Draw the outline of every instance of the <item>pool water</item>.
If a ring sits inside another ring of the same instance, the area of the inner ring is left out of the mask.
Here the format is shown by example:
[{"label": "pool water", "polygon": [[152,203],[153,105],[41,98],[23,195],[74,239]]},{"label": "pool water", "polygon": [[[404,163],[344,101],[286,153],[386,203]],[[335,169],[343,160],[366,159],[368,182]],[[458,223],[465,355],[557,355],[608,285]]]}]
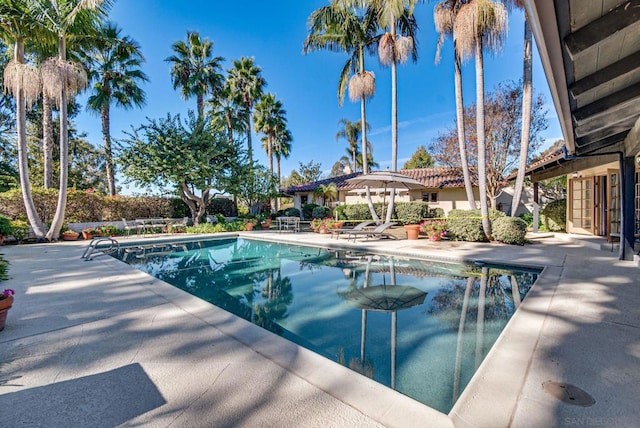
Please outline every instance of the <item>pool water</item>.
[{"label": "pool water", "polygon": [[444,413],[448,413],[539,274],[539,270],[476,263],[460,264],[410,259],[357,252],[235,238],[182,243],[147,245],[122,248],[117,257],[143,271],[356,371]]}]

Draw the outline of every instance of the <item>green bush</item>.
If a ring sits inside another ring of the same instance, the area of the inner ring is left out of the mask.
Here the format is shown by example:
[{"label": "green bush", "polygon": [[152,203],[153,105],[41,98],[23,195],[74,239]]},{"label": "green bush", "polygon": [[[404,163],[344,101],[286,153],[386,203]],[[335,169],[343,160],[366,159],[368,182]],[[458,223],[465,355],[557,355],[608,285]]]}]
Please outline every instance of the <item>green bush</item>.
[{"label": "green bush", "polygon": [[29,233],[29,226],[27,222],[23,220],[13,220],[11,223],[12,230],[12,234],[17,241],[21,241],[27,237]]},{"label": "green bush", "polygon": [[310,218],[315,219],[329,217],[331,213],[330,211],[331,211],[329,207],[318,206],[314,208],[313,209]]},{"label": "green bush", "polygon": [[7,280],[8,278],[7,271],[8,273],[8,262],[2,258],[2,255],[0,255],[0,281]]},{"label": "green bush", "polygon": [[208,207],[207,212],[214,215],[221,214],[226,217],[230,217],[234,215],[235,211],[235,206],[233,200],[226,198],[213,198],[209,203]]},{"label": "green bush", "polygon": [[305,204],[302,208],[302,212],[304,219],[308,220],[312,218],[313,209],[319,206],[319,205],[312,203],[307,203],[309,204]]},{"label": "green bush", "polygon": [[429,217],[429,212],[428,203],[421,201],[414,201],[410,202],[400,202],[395,204],[395,210],[396,216],[401,223],[406,224],[417,224],[421,223],[423,219]]},{"label": "green bush", "polygon": [[293,208],[288,208],[284,210],[284,215],[290,217],[300,217],[300,210],[292,207]]},{"label": "green bush", "polygon": [[230,222],[210,224],[212,223],[202,223],[197,226],[191,226],[186,228],[186,233],[196,234],[215,233],[228,232],[241,231],[245,230],[245,221],[240,220],[228,221]]},{"label": "green bush", "polygon": [[493,236],[496,240],[507,244],[524,245],[526,242],[525,238],[527,226],[526,222],[520,218],[506,217],[501,217],[492,222],[492,232]]},{"label": "green bush", "polygon": [[[348,205],[345,205],[344,214],[348,220],[372,220],[372,217],[369,208],[367,204],[352,204]],[[376,213],[377,211],[379,216],[382,213],[376,208]]]},{"label": "green bush", "polygon": [[10,218],[2,215],[0,215],[0,235],[7,236],[12,235],[13,229]]},{"label": "green bush", "polygon": [[334,213],[339,220],[347,220],[347,216],[346,216],[345,212],[347,205],[342,204],[337,206],[334,209]]},{"label": "green bush", "polygon": [[450,211],[447,218],[447,226],[450,238],[452,239],[473,242],[483,242],[487,240],[487,238],[483,230],[480,210],[462,210],[456,209]]},{"label": "green bush", "polygon": [[566,199],[560,199],[547,204],[542,211],[544,224],[547,230],[554,232],[565,231],[566,225]]},{"label": "green bush", "polygon": [[428,218],[445,218],[446,216],[444,210],[441,208],[431,208],[429,209],[428,210]]}]

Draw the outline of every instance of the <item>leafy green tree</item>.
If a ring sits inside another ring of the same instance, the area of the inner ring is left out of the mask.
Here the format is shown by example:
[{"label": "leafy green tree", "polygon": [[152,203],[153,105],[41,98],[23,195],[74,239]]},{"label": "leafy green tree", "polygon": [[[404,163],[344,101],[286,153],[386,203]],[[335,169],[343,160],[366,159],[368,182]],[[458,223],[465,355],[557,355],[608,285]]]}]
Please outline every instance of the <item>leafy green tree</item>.
[{"label": "leafy green tree", "polygon": [[266,167],[259,165],[254,167],[246,166],[241,170],[238,182],[239,192],[238,197],[250,210],[251,214],[256,214],[260,213],[265,202],[276,197],[277,193],[274,185],[275,181],[273,176]]},{"label": "leafy green tree", "polygon": [[94,82],[87,104],[89,110],[99,114],[101,118],[108,193],[113,197],[116,193],[115,177],[110,129],[110,109],[112,104],[125,109],[144,106],[145,102],[145,93],[138,85],[149,80],[146,75],[140,68],[144,60],[139,44],[130,37],[121,35],[121,30],[113,23],[107,23],[102,26],[93,46],[83,53],[90,67],[88,75],[89,79]]},{"label": "leafy green tree", "polygon": [[256,65],[253,58],[242,57],[240,60],[235,60],[231,69],[228,70],[227,80],[233,97],[237,104],[242,106],[244,110],[245,118],[247,142],[247,148],[249,163],[253,163],[253,154],[251,130],[251,118],[255,102],[262,97],[266,82],[261,73],[261,68]]},{"label": "leafy green tree", "polygon": [[149,119],[147,123],[127,134],[119,160],[123,167],[123,173],[135,183],[145,186],[153,185],[173,186],[180,197],[189,207],[194,224],[198,224],[205,211],[213,188],[220,189],[230,171],[235,155],[234,148],[229,146],[227,136],[223,127],[207,118],[198,120],[191,111],[188,118],[183,122],[178,114],[172,117],[169,113],[164,119]]},{"label": "leafy green tree", "polygon": [[172,49],[175,53],[164,60],[172,63],[171,76],[174,90],[180,88],[185,100],[196,95],[198,117],[202,119],[204,112],[204,97],[208,94],[216,96],[223,90],[224,78],[220,72],[222,68],[221,64],[225,58],[211,56],[214,43],[207,38],[202,39],[197,31],[187,32],[187,42],[177,41],[172,45]]},{"label": "leafy green tree", "polygon": [[302,183],[314,182],[319,180],[322,172],[320,163],[312,161],[305,163],[299,161],[299,167],[298,171],[302,179]]},{"label": "leafy green tree", "polygon": [[404,164],[403,169],[408,169],[429,168],[433,167],[435,162],[432,157],[427,151],[425,146],[421,144],[409,160]]}]

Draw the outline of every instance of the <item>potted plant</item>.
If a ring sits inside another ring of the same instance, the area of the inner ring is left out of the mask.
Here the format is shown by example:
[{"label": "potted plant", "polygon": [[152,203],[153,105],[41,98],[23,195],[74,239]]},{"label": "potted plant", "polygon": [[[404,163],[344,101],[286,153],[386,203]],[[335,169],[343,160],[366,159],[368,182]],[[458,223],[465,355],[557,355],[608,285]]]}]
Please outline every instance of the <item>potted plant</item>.
[{"label": "potted plant", "polygon": [[62,232],[61,236],[62,240],[69,241],[74,241],[78,239],[79,235],[80,234],[72,230],[67,230],[63,232]]},{"label": "potted plant", "polygon": [[95,229],[95,235],[98,236],[108,237],[112,237],[116,235],[118,229],[113,225],[107,224],[103,224],[103,225],[96,228]]},{"label": "potted plant", "polygon": [[6,236],[8,236],[12,234],[13,230],[13,228],[11,224],[11,219],[5,216],[1,215],[0,216],[0,245],[3,245]]},{"label": "potted plant", "polygon": [[92,227],[90,227],[83,229],[82,232],[83,239],[88,240],[93,238],[93,237],[96,233],[96,229]]},{"label": "potted plant", "polygon": [[420,225],[421,231],[427,235],[427,238],[433,241],[439,241],[448,234],[446,220],[440,219],[435,219],[433,220],[426,220]]},{"label": "potted plant", "polygon": [[4,330],[7,316],[9,310],[12,306],[14,300],[13,296],[15,293],[15,291],[11,289],[4,289],[3,293],[0,296],[0,331]]}]

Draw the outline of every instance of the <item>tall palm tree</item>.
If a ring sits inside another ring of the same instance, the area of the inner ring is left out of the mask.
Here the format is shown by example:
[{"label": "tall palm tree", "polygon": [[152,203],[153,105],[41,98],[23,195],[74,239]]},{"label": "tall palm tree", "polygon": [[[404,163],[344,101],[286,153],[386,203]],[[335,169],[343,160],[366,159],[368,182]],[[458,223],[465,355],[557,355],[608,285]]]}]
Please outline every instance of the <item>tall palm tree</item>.
[{"label": "tall palm tree", "polygon": [[93,48],[86,52],[86,57],[90,65],[89,74],[90,80],[95,81],[87,106],[89,110],[100,114],[101,118],[108,190],[110,195],[114,196],[116,192],[113,160],[110,131],[110,108],[112,103],[125,109],[129,109],[135,106],[140,107],[145,104],[145,92],[139,87],[140,83],[148,81],[146,74],[140,69],[141,65],[145,61],[138,43],[128,36],[121,36],[121,30],[113,23],[106,23],[101,28]]},{"label": "tall palm tree", "polygon": [[[274,95],[269,93],[262,97],[256,106],[254,116],[256,132],[261,132],[266,135],[265,147],[269,163],[269,171],[272,178],[274,173],[273,162],[273,150],[276,143],[278,128],[286,128],[286,111],[284,110],[280,101],[276,99]],[[271,198],[271,203],[272,211],[275,211],[275,199]]]},{"label": "tall palm tree", "polygon": [[60,173],[59,192],[56,211],[46,238],[51,241],[58,238],[64,220],[67,200],[68,168],[69,163],[67,109],[68,102],[81,90],[85,88],[87,84],[86,72],[78,63],[67,60],[67,37],[71,34],[94,35],[101,19],[105,18],[113,0],[31,0],[30,7],[34,10],[39,23],[45,29],[56,36],[58,41],[58,55],[43,62],[41,69],[44,84],[43,88],[45,93],[56,101],[60,110]]},{"label": "tall palm tree", "polygon": [[5,68],[3,74],[5,91],[9,92],[15,99],[19,178],[25,209],[30,225],[39,241],[45,238],[45,228],[36,210],[32,197],[27,158],[26,115],[27,105],[31,105],[38,99],[41,89],[40,76],[35,67],[25,63],[25,57],[24,46],[25,40],[34,35],[37,30],[35,26],[35,17],[31,16],[31,11],[24,0],[6,0],[0,3],[0,25],[2,38],[9,45],[14,44],[14,54],[12,59]]},{"label": "tall palm tree", "polygon": [[291,151],[291,144],[293,141],[293,137],[291,131],[285,127],[278,127],[276,133],[276,143],[273,149],[273,153],[276,159],[276,174],[278,181],[278,186],[280,186],[282,182],[281,171],[281,159],[284,158],[286,159],[289,158]]},{"label": "tall palm tree", "polygon": [[[339,4],[335,2],[330,6],[322,7],[313,12],[309,19],[309,32],[304,43],[303,52],[308,53],[316,50],[325,49],[336,52],[346,52],[349,56],[342,70],[339,81],[338,90],[339,105],[342,105],[345,91],[348,83],[349,97],[352,102],[360,101],[361,110],[362,162],[364,174],[369,173],[367,155],[370,151],[368,145],[367,133],[368,127],[366,117],[366,101],[375,93],[375,77],[374,73],[365,69],[365,49],[372,54],[380,37],[378,33],[378,11],[373,7],[368,7],[361,13],[355,4]],[[377,221],[378,217],[371,198],[369,187],[366,187],[368,206],[373,219]]]},{"label": "tall palm tree", "polygon": [[511,212],[512,217],[516,215],[518,206],[520,202],[524,184],[524,180],[530,141],[531,118],[532,104],[533,99],[532,92],[532,34],[526,10],[522,0],[512,0],[515,5],[524,10],[525,17],[524,22],[524,38],[523,61],[523,89],[522,112],[522,125],[519,164],[512,201]]},{"label": "tall palm tree", "polygon": [[471,209],[476,209],[476,203],[470,176],[469,168],[466,149],[466,142],[464,122],[464,107],[460,58],[455,46],[456,42],[453,31],[456,16],[462,4],[462,0],[445,0],[434,7],[434,22],[439,35],[436,53],[436,65],[440,60],[440,52],[446,36],[451,36],[454,44],[454,73],[456,105],[456,118],[458,143],[467,199]]},{"label": "tall palm tree", "polygon": [[[384,65],[391,65],[391,84],[392,95],[391,104],[392,156],[392,170],[397,171],[398,132],[397,119],[397,64],[406,62],[410,56],[417,62],[417,51],[415,37],[418,27],[412,12],[418,0],[336,0],[337,4],[354,7],[361,7],[366,6],[373,7],[376,11],[378,25],[386,31],[379,40],[378,47],[379,60]],[[386,221],[390,221],[393,210],[395,198],[395,190],[391,189]]]},{"label": "tall palm tree", "polygon": [[227,78],[229,85],[233,92],[237,103],[243,106],[245,111],[247,142],[249,164],[253,164],[253,159],[251,118],[255,102],[262,97],[266,82],[261,73],[261,68],[255,64],[254,58],[243,57],[239,60],[235,60],[231,69],[229,69]]},{"label": "tall palm tree", "polygon": [[224,78],[221,73],[223,58],[219,56],[213,58],[212,53],[214,42],[206,38],[202,39],[197,31],[187,32],[187,41],[178,41],[172,44],[172,49],[175,53],[164,60],[172,63],[171,76],[174,90],[180,88],[184,99],[188,99],[195,95],[197,100],[197,110],[199,119],[203,118],[204,106],[204,97],[208,94],[218,94],[223,88]]},{"label": "tall palm tree", "polygon": [[[347,119],[341,119],[338,124],[342,126],[336,134],[336,140],[345,139],[348,145],[348,150],[351,155],[351,168],[353,172],[357,172],[358,168],[358,162],[357,155],[361,154],[359,150],[360,138],[362,130],[360,122],[352,122]],[[370,129],[368,122],[365,127],[366,131]],[[360,162],[359,166],[363,166],[363,162]],[[363,160],[367,157],[363,156]]]},{"label": "tall palm tree", "polygon": [[487,192],[486,155],[484,113],[484,69],[483,52],[486,47],[495,52],[502,46],[507,28],[507,14],[505,6],[501,3],[490,0],[473,0],[460,8],[454,24],[454,32],[456,36],[458,53],[463,60],[471,57],[475,57],[476,79],[476,128],[478,156],[478,173],[480,204],[483,229],[487,237],[491,238],[491,225],[488,215]]}]

